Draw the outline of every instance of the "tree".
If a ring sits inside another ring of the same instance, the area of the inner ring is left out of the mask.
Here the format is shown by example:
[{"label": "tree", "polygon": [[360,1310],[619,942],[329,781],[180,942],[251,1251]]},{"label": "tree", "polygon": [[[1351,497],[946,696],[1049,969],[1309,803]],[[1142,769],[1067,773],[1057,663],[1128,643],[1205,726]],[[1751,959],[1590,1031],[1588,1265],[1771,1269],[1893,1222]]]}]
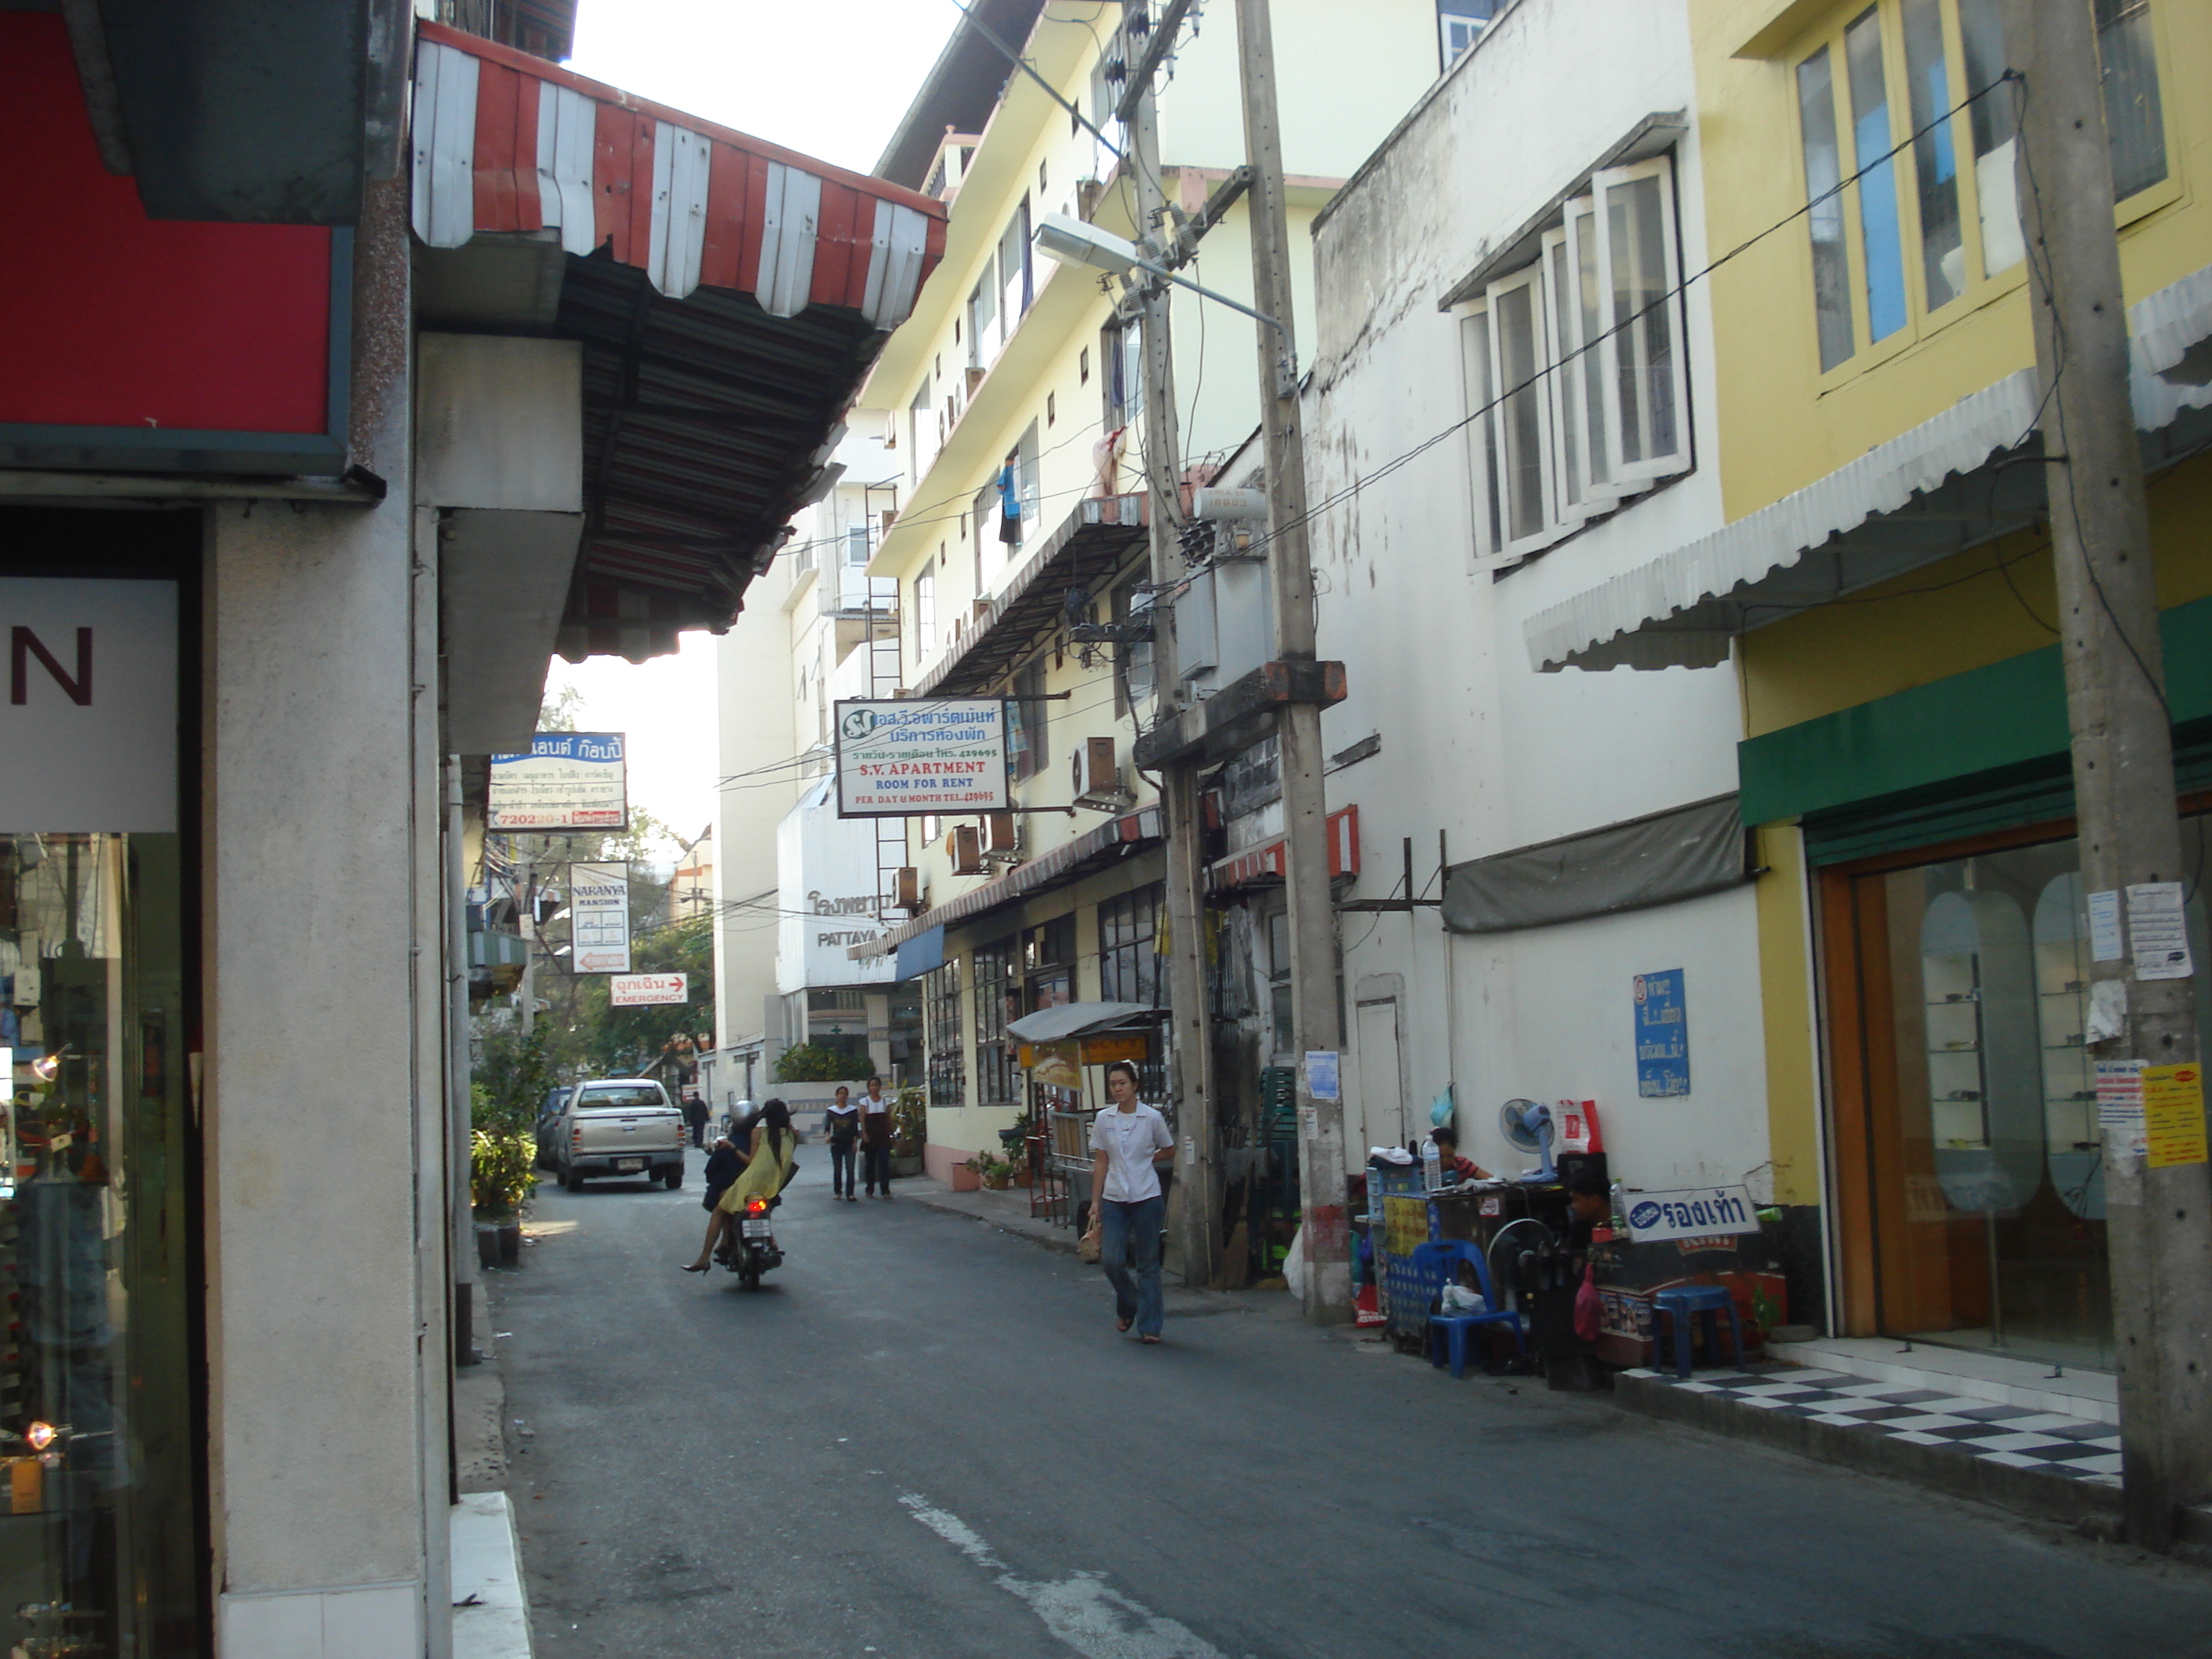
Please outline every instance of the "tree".
[{"label": "tree", "polygon": [[809,1081],[845,1081],[854,1078],[854,1055],[843,1050],[811,1043],[801,1043],[785,1048],[775,1063],[776,1080],[782,1083]]}]

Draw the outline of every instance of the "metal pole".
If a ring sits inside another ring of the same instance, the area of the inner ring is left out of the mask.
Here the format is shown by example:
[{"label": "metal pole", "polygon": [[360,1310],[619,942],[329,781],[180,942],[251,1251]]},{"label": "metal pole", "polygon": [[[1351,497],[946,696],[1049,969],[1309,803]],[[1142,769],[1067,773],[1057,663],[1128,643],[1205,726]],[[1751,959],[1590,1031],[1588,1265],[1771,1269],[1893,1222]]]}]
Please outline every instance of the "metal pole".
[{"label": "metal pole", "polygon": [[[2005,15],[2013,61],[2025,70],[2015,180],[2027,248],[2037,362],[2047,395],[2042,421],[2084,887],[2093,896],[2185,879],[2144,485],[2129,393],[2126,319],[2112,210],[2114,190],[2099,77],[2099,45],[2088,4],[2011,1]],[[2151,1168],[2127,1129],[2106,1128],[2104,1157],[2109,1258],[2122,1422],[2124,1507],[2130,1538],[2153,1549],[2172,1546],[2181,1510],[2212,1490],[2212,1173],[2203,1161]],[[2193,1066],[2200,1052],[2190,978],[2138,978],[2124,950],[2121,960],[2092,963],[2092,1008],[2124,1009],[2118,1036],[2091,1045],[2096,1060]]]},{"label": "metal pole", "polygon": [[[1166,820],[1166,898],[1170,927],[1170,1088],[1177,1104],[1176,1240],[1186,1283],[1215,1285],[1222,1281],[1221,1194],[1213,1060],[1205,973],[1203,839],[1195,766],[1178,762],[1164,769],[1162,795]],[[1171,351],[1169,294],[1156,282],[1148,294],[1140,319],[1144,360],[1144,441],[1152,581],[1157,590],[1178,580],[1184,566],[1176,530],[1181,520],[1180,440]],[[1165,244],[1165,199],[1160,181],[1156,99],[1148,83],[1134,104],[1126,134],[1139,210],[1139,234]],[[1173,702],[1180,685],[1172,626],[1159,626],[1155,635],[1153,668],[1159,707]],[[1163,605],[1152,614],[1164,620],[1170,612]]]},{"label": "metal pole", "polygon": [[465,826],[462,783],[458,759],[449,756],[444,760],[446,819],[444,859],[449,1027],[448,1083],[451,1171],[448,1179],[453,1239],[453,1348],[457,1365],[478,1364],[472,1337],[473,1292],[477,1279],[471,1192],[472,1139],[466,917],[466,875],[463,851]]},{"label": "metal pole", "polygon": [[[1279,324],[1258,332],[1260,384],[1270,526],[1267,547],[1274,601],[1275,655],[1282,660],[1313,660],[1316,655],[1312,576],[1305,526],[1305,483],[1295,347],[1289,238],[1268,0],[1237,0],[1243,112],[1251,184],[1249,209],[1256,307]],[[1285,819],[1295,1043],[1301,1054],[1341,1050],[1337,945],[1328,867],[1319,704],[1289,702],[1278,714],[1280,779]],[[1298,1090],[1307,1316],[1317,1323],[1344,1323],[1352,1317],[1341,1099],[1314,1097],[1306,1066],[1300,1066]]]}]

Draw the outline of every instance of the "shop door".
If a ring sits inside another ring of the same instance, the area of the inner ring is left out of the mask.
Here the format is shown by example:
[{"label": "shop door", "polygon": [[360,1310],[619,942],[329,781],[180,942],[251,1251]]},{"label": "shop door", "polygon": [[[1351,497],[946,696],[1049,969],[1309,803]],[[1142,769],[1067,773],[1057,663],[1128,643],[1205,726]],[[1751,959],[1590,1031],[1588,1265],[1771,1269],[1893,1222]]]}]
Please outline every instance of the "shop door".
[{"label": "shop door", "polygon": [[[2011,844],[1919,863],[1905,854],[1824,873],[1823,931],[1846,1327],[2100,1370],[2113,1365],[2102,1158],[2090,1059],[2083,1040],[2089,967],[2077,842],[2069,839]],[[2193,892],[2188,904],[2202,1030],[2207,1026],[2204,901]],[[2201,871],[2208,844],[2206,819],[2184,822],[2185,860]]]},{"label": "shop door", "polygon": [[1387,1135],[1389,1144],[1402,1145],[1407,1137],[1398,1004],[1395,999],[1358,1001],[1355,1006],[1361,1116],[1357,1139],[1358,1155],[1364,1159],[1367,1146],[1382,1144]]},{"label": "shop door", "polygon": [[168,581],[0,578],[0,600],[14,635],[15,695],[0,708],[0,1305],[7,1310],[0,1340],[0,1649],[21,1655],[201,1654],[200,1514],[193,1324],[196,1139],[185,1107],[193,1020],[185,935],[186,881],[177,793],[179,588]]}]

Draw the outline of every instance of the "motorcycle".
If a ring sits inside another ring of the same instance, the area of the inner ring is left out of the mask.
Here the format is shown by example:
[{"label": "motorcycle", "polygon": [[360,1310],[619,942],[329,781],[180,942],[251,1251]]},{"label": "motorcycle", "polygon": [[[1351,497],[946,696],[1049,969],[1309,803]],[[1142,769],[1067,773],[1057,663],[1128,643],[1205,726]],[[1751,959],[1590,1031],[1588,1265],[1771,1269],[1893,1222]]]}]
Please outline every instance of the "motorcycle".
[{"label": "motorcycle", "polygon": [[780,1197],[771,1198],[756,1195],[748,1198],[717,1250],[715,1259],[729,1271],[738,1273],[744,1289],[757,1291],[763,1273],[781,1265],[784,1256],[773,1235],[769,1212],[781,1201]]}]

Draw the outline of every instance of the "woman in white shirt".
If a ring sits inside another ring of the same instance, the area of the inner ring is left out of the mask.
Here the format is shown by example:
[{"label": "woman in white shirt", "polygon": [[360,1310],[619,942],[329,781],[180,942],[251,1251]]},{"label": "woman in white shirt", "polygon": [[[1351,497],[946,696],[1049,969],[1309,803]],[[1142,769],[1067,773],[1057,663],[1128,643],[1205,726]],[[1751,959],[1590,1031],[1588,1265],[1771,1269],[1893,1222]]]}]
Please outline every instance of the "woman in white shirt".
[{"label": "woman in white shirt", "polygon": [[1115,1291],[1117,1329],[1127,1332],[1133,1322],[1143,1344],[1158,1345],[1164,1322],[1159,1253],[1165,1203],[1156,1166],[1172,1158],[1174,1140],[1159,1110],[1138,1099],[1138,1073],[1133,1063],[1119,1060],[1108,1066],[1105,1081],[1113,1103],[1096,1115],[1091,1136],[1093,1209],[1089,1230],[1099,1239],[1102,1265]]}]

